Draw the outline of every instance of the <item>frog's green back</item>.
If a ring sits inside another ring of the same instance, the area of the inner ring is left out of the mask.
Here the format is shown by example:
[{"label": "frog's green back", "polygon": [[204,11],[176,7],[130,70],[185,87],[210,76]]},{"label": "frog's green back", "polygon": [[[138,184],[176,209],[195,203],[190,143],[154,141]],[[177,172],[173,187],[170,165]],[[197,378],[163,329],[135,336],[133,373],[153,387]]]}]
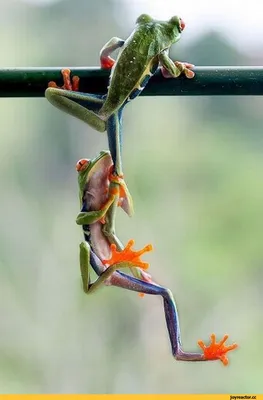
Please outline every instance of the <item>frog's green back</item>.
[{"label": "frog's green back", "polygon": [[109,88],[107,97],[105,103],[100,111],[100,115],[107,117],[119,108],[132,93],[144,88],[148,79],[155,71],[159,64],[158,56],[163,50],[167,49],[180,38],[180,31],[174,23],[158,21],[150,19],[151,20],[137,24],[135,29],[126,41],[121,49],[111,73]]}]

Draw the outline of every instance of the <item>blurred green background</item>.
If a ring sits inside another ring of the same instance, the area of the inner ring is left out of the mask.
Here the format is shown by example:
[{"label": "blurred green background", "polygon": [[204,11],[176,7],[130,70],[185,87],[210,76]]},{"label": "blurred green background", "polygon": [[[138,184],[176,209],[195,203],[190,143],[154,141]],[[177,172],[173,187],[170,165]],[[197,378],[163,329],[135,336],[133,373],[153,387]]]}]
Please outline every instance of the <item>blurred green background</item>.
[{"label": "blurred green background", "polygon": [[[74,221],[79,210],[75,164],[81,157],[93,157],[102,149],[108,148],[106,137],[54,108],[45,99],[1,99],[0,140],[1,221],[0,234],[0,393],[262,393],[263,348],[261,343],[263,324],[262,310],[263,252],[263,134],[263,99],[252,97],[168,97],[140,97],[125,109],[124,134],[124,167],[126,179],[134,198],[136,213],[131,220],[123,213],[118,213],[117,232],[123,242],[135,237],[137,247],[152,242],[156,250],[147,257],[151,264],[150,271],[156,280],[172,290],[178,303],[184,350],[197,350],[197,340],[201,338],[206,341],[213,331],[219,336],[229,332],[231,342],[236,341],[241,347],[231,355],[229,367],[224,368],[220,362],[191,364],[174,361],[170,351],[161,298],[150,296],[140,299],[137,294],[114,288],[105,288],[89,298],[81,290],[78,260],[78,245],[82,238],[81,231]],[[31,66],[98,66],[100,48],[112,36],[127,37],[133,28],[136,16],[145,11],[160,19],[153,2],[100,0],[30,1],[0,0],[0,67]],[[177,4],[167,1],[167,18],[178,13],[189,23],[180,41],[171,51],[172,58],[191,62],[197,65],[253,65],[262,63],[263,53],[256,31],[248,24],[245,32],[243,16],[236,9],[227,13],[227,25],[209,23],[222,2],[217,1],[204,10],[202,19],[186,4]],[[261,10],[249,8],[256,17]]]}]

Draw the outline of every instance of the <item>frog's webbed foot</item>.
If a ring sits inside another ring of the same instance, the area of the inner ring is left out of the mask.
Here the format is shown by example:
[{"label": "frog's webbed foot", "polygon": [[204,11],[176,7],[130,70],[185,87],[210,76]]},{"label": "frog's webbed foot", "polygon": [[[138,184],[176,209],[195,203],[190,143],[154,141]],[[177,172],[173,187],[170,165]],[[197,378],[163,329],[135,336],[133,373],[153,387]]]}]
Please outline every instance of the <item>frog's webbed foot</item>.
[{"label": "frog's webbed foot", "polygon": [[72,80],[70,75],[71,73],[70,69],[62,69],[61,72],[63,79],[63,84],[62,86],[58,86],[55,81],[51,81],[48,83],[48,87],[50,87],[67,90],[72,91],[79,91],[79,83],[80,79],[78,76],[74,76],[73,75]]},{"label": "frog's webbed foot", "polygon": [[228,338],[228,335],[224,335],[224,337],[218,342],[216,342],[216,338],[215,334],[211,334],[211,344],[207,347],[202,340],[197,341],[199,346],[200,346],[203,351],[204,355],[203,354],[204,360],[221,360],[221,361],[225,366],[228,365],[228,359],[226,355],[226,353],[235,349],[239,346],[235,343],[231,345],[224,345]]},{"label": "frog's webbed foot", "polygon": [[[194,65],[186,62],[173,61],[177,71],[176,76],[183,74],[189,79],[192,79],[195,75],[194,71],[192,71],[192,68],[194,68]],[[162,75],[166,78],[174,78],[175,76],[170,73],[163,65],[161,68]]]},{"label": "frog's webbed foot", "polygon": [[110,258],[102,261],[104,265],[108,264],[109,267],[118,265],[118,268],[133,267],[138,267],[144,270],[149,268],[149,263],[141,262],[140,256],[145,253],[153,250],[153,246],[150,244],[146,246],[142,249],[138,251],[132,250],[131,247],[135,244],[134,240],[130,240],[122,251],[118,251],[116,245],[112,243],[110,247],[112,254]]}]

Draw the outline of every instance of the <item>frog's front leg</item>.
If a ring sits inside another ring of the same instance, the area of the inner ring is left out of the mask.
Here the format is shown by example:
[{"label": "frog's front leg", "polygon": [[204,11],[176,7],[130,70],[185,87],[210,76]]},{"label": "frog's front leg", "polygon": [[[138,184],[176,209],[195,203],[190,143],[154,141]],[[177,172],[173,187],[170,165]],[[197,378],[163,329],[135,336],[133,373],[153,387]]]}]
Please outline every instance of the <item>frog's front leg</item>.
[{"label": "frog's front leg", "polygon": [[45,96],[50,103],[59,109],[81,120],[99,132],[104,132],[106,129],[106,122],[104,121],[94,112],[88,109],[89,107],[93,110],[96,109],[100,109],[104,101],[102,96],[93,94],[78,92],[78,85],[79,81],[78,77],[73,77],[72,84],[70,80],[70,70],[65,68],[62,72],[64,84],[60,89],[55,82],[50,82],[48,87],[45,92]]},{"label": "frog's front leg", "polygon": [[[129,215],[130,208],[132,205],[132,199],[127,199],[127,187],[125,191],[122,186],[126,184],[122,179],[116,176],[110,176],[110,185],[109,192],[114,191],[118,194],[106,214],[105,223],[102,228],[103,233],[109,242],[111,244],[115,245],[118,250],[120,251],[124,249],[124,247],[122,243],[117,236],[115,232],[115,219],[116,215],[117,207],[121,205]],[[147,273],[142,269],[137,266],[130,266],[130,270],[133,276],[144,281],[151,282],[151,275]],[[119,199],[120,195],[124,196],[123,201],[127,201],[127,207],[123,203],[119,205]]]},{"label": "frog's front leg", "polygon": [[115,198],[116,194],[112,192],[112,193],[106,203],[98,210],[91,211],[85,212],[87,211],[81,211],[78,215],[76,219],[76,221],[77,225],[81,225],[81,226],[85,225],[89,225],[99,221],[105,222],[105,216],[107,213],[109,209],[115,200]]},{"label": "frog's front leg", "polygon": [[121,47],[122,47],[125,42],[125,41],[117,37],[114,37],[108,41],[103,47],[100,52],[100,58],[101,68],[110,69],[112,68],[115,62],[115,60],[114,59],[110,57],[110,54],[117,49]]},{"label": "frog's front leg", "polygon": [[189,63],[184,63],[177,61],[172,61],[169,56],[167,51],[166,50],[159,54],[159,61],[161,65],[161,71],[164,77],[167,78],[175,78],[179,76],[183,73],[186,77],[190,79],[194,77],[195,73],[190,69],[194,67],[194,65]]},{"label": "frog's front leg", "polygon": [[132,199],[127,187],[123,178],[116,175],[110,174],[109,177],[110,184],[109,188],[109,192],[110,196],[115,196],[113,201],[107,211],[107,214],[105,219],[105,223],[102,229],[103,233],[107,239],[111,244],[115,244],[120,251],[123,247],[121,242],[118,238],[115,233],[115,226],[117,207],[121,206],[130,217],[133,213],[133,204]]}]

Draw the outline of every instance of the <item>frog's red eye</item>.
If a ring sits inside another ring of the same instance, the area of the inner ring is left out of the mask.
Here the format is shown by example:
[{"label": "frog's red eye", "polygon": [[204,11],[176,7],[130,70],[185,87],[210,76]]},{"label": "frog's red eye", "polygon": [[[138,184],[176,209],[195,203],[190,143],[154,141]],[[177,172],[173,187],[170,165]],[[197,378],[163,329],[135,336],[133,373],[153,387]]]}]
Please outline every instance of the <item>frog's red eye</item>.
[{"label": "frog's red eye", "polygon": [[181,32],[184,30],[185,26],[185,22],[180,18],[180,28]]},{"label": "frog's red eye", "polygon": [[82,159],[78,161],[76,165],[76,170],[79,172],[85,170],[90,162],[90,160],[86,159]]}]

